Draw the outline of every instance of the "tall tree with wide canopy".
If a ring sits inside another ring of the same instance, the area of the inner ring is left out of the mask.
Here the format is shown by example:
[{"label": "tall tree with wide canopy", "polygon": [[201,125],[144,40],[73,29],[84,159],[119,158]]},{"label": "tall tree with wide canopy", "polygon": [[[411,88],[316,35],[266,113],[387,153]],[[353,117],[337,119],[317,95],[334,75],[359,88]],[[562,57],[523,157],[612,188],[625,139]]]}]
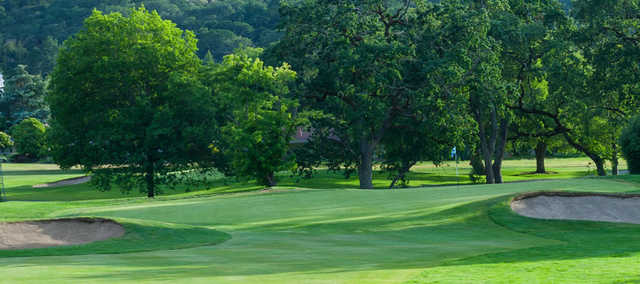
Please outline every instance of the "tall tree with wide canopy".
[{"label": "tall tree with wide canopy", "polygon": [[487,183],[501,182],[501,165],[504,154],[509,116],[509,112],[505,105],[508,100],[506,83],[501,73],[500,54],[500,45],[489,33],[492,28],[490,18],[492,12],[504,8],[501,1],[447,1],[435,6],[438,12],[433,16],[425,17],[434,19],[424,26],[434,28],[431,36],[418,37],[418,57],[425,69],[422,74],[436,84],[426,87],[453,97],[461,94],[465,99],[464,115],[476,123],[473,127],[467,126],[466,130],[477,135],[477,139],[464,139],[469,143],[478,143],[476,148],[483,163]]},{"label": "tall tree with wide canopy", "polygon": [[[455,109],[465,105],[461,79],[471,64],[462,56],[456,56],[454,51],[468,43],[475,34],[456,30],[452,17],[446,17],[445,12],[455,11],[439,4],[417,1],[392,2],[381,0],[338,1],[309,0],[300,2],[284,3],[281,9],[284,37],[270,52],[290,63],[299,75],[300,87],[297,91],[303,108],[309,108],[324,113],[311,119],[313,130],[310,148],[322,151],[319,157],[333,169],[343,167],[349,171],[357,168],[361,188],[372,188],[372,177],[375,152],[381,153],[387,163],[402,173],[418,160],[437,157],[440,147],[424,148],[438,141],[448,147],[453,146],[457,120],[453,116]],[[404,138],[419,149],[410,149],[393,138],[410,133],[421,136]],[[410,159],[406,159],[412,152],[417,155]],[[433,49],[434,40],[441,44]],[[441,141],[435,137],[444,133]],[[428,125],[426,129],[416,129]]]},{"label": "tall tree with wide canopy", "polygon": [[53,158],[63,169],[79,165],[86,171],[94,173],[94,179],[100,189],[109,190],[113,181],[127,191],[136,186],[150,197],[154,197],[157,191],[156,184],[173,183],[191,169],[207,167],[211,154],[210,147],[215,130],[213,100],[208,89],[200,84],[197,76],[201,63],[196,54],[196,40],[193,33],[176,28],[175,23],[162,19],[157,13],[138,8],[125,17],[118,13],[104,14],[96,10],[85,22],[84,29],[65,42],[59,54],[50,87],[51,93],[47,99],[51,106],[52,118],[50,137]]},{"label": "tall tree with wide canopy", "polygon": [[[557,130],[552,119],[535,113],[537,109],[543,108],[549,103],[548,85],[546,80],[547,74],[542,62],[542,58],[563,42],[564,38],[558,38],[558,33],[567,33],[570,22],[562,4],[555,0],[531,1],[509,0],[503,9],[497,9],[492,13],[491,20],[492,24],[490,35],[500,42],[501,49],[500,56],[503,77],[512,87],[505,103],[513,118],[500,128],[504,130],[500,146],[505,147],[506,139],[519,139],[535,142],[537,166],[537,172],[544,173],[544,156],[549,140],[567,130]],[[500,172],[495,172],[498,182],[501,182]],[[499,151],[504,152],[504,148]]]},{"label": "tall tree with wide canopy", "polygon": [[611,160],[613,174],[617,174],[618,157],[619,153],[617,141],[622,128],[638,111],[640,104],[640,65],[638,61],[640,54],[640,34],[637,30],[640,26],[640,1],[636,0],[613,1],[609,0],[587,0],[576,2],[574,6],[574,15],[579,25],[579,31],[574,39],[581,50],[581,54],[590,67],[588,87],[585,93],[589,95],[589,111],[601,124],[594,126],[601,134],[592,152],[597,152],[602,159]]},{"label": "tall tree with wide canopy", "polygon": [[331,128],[336,141],[353,153],[342,164],[357,165],[360,184],[360,188],[372,188],[372,175],[374,154],[386,132],[391,126],[407,96],[403,80],[403,61],[411,55],[411,45],[403,24],[408,21],[411,1],[407,1],[399,8],[391,8],[386,1],[345,1],[310,0],[299,2],[284,3],[281,9],[282,24],[285,35],[276,48],[281,54],[280,58],[292,64],[304,86],[302,103],[331,115],[330,125],[314,125],[314,128]]}]

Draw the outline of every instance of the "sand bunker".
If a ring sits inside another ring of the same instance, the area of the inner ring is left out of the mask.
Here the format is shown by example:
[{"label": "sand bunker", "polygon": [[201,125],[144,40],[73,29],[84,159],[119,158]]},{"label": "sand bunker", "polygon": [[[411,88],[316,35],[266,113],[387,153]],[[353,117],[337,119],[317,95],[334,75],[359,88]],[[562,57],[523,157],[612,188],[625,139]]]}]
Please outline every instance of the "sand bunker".
[{"label": "sand bunker", "polygon": [[48,188],[65,186],[70,185],[80,184],[89,182],[92,178],[89,176],[84,176],[82,177],[66,179],[50,183],[40,184],[34,185],[31,187],[36,188]]},{"label": "sand bunker", "polygon": [[95,218],[77,218],[73,219],[65,219],[22,222],[0,223],[0,249],[23,249],[82,244],[123,236],[125,232],[123,226],[111,220]]},{"label": "sand bunker", "polygon": [[514,199],[511,204],[512,210],[521,215],[533,218],[545,219],[581,220],[640,224],[640,195],[591,194],[554,192],[542,192],[522,195]]}]

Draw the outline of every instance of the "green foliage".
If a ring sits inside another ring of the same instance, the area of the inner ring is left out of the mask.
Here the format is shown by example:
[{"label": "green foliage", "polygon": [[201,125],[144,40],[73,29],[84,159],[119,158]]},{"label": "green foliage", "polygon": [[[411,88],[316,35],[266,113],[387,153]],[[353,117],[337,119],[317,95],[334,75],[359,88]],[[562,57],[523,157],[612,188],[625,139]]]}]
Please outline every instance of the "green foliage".
[{"label": "green foliage", "polygon": [[206,168],[210,154],[209,147],[215,130],[213,118],[213,102],[208,89],[200,84],[197,76],[201,63],[196,54],[196,40],[193,33],[179,29],[170,21],[164,20],[156,13],[142,8],[130,11],[128,18],[118,13],[104,14],[96,10],[85,22],[85,28],[66,42],[58,57],[56,67],[51,77],[51,94],[48,98],[52,112],[51,145],[53,159],[65,169],[77,165],[95,174],[93,181],[103,190],[109,190],[112,182],[117,182],[125,192],[137,187],[153,198],[156,184],[174,184],[182,176],[179,171],[189,171],[195,168]]},{"label": "green foliage", "polygon": [[[456,32],[454,17],[447,18],[447,4],[434,5],[421,1],[406,1],[402,3],[390,3],[386,1],[317,1],[294,1],[283,3],[282,12],[284,35],[282,40],[270,50],[270,56],[289,62],[298,73],[299,89],[296,90],[302,105],[323,114],[311,119],[313,135],[308,149],[315,151],[315,161],[327,162],[330,168],[336,170],[344,168],[348,174],[357,168],[362,188],[370,188],[374,154],[385,148],[388,162],[395,165],[413,152],[418,153],[412,160],[429,158],[440,149],[428,147],[433,144],[433,135],[415,136],[433,130],[435,135],[444,133],[441,117],[456,113],[457,104],[464,100],[461,90],[450,87],[468,70],[468,58],[454,55],[454,50],[462,50],[464,43],[475,42],[469,38],[474,32]],[[406,136],[404,141],[414,140],[406,148],[395,139],[399,132]],[[453,144],[452,135],[446,135],[441,142],[445,145]],[[303,164],[312,166],[314,159],[308,158]],[[438,117],[437,123],[427,124],[432,117]],[[417,129],[426,125],[433,127],[426,130]],[[444,44],[434,48],[435,42]],[[455,123],[457,119],[448,119]],[[421,149],[412,149],[411,145]]]},{"label": "green foliage", "polygon": [[151,11],[156,10],[163,17],[177,23],[180,28],[192,30],[201,40],[198,44],[200,57],[204,57],[207,51],[211,50],[215,58],[219,59],[241,46],[266,46],[279,38],[279,33],[274,30],[278,20],[278,0],[227,0],[223,1],[163,0],[41,0],[37,1],[0,1],[0,43],[0,72],[10,75],[18,64],[27,64],[34,73],[48,73],[53,69],[55,56],[64,40],[82,29],[83,20],[91,14],[93,9],[109,12],[119,12],[125,15],[129,14],[131,9],[143,4]]},{"label": "green foliage", "polygon": [[14,143],[9,135],[3,132],[0,132],[0,152],[10,149],[13,147]]},{"label": "green foliage", "polygon": [[294,119],[291,112],[298,106],[295,101],[286,97],[289,92],[288,85],[295,79],[295,74],[286,64],[276,68],[265,66],[261,60],[251,56],[256,54],[256,50],[248,49],[225,57],[222,63],[210,67],[205,73],[206,79],[213,90],[218,110],[217,115],[221,130],[220,136],[215,143],[214,154],[223,156],[228,164],[218,166],[227,170],[227,174],[244,177],[256,178],[259,184],[269,186],[276,185],[274,174],[279,171],[292,169],[295,161],[289,151],[290,140],[301,120],[299,116]]},{"label": "green foliage", "polygon": [[16,124],[29,117],[37,118],[42,121],[47,121],[49,114],[49,109],[44,100],[46,93],[45,82],[40,75],[33,75],[28,73],[25,65],[18,65],[13,72],[14,75],[5,78],[5,84],[3,92],[0,92],[0,116],[4,121],[4,125],[0,125],[0,129],[6,129]]},{"label": "green foliage", "polygon": [[11,133],[16,149],[17,153],[32,159],[37,159],[46,154],[45,126],[38,120],[34,118],[27,118],[11,128]]},{"label": "green foliage", "polygon": [[622,131],[619,142],[620,144],[622,153],[627,162],[629,170],[631,174],[640,174],[640,116],[635,116],[629,123]]},{"label": "green foliage", "polygon": [[573,15],[578,25],[577,32],[573,34],[572,40],[579,49],[579,53],[568,54],[559,60],[578,61],[584,81],[576,91],[572,90],[576,97],[575,103],[568,104],[577,109],[568,115],[580,119],[572,121],[571,126],[579,136],[576,140],[582,140],[590,151],[617,164],[617,144],[621,129],[630,118],[638,114],[639,105],[638,92],[640,88],[640,77],[636,58],[640,55],[640,36],[636,31],[640,21],[637,16],[640,11],[640,1],[615,1],[588,0],[574,2]]}]

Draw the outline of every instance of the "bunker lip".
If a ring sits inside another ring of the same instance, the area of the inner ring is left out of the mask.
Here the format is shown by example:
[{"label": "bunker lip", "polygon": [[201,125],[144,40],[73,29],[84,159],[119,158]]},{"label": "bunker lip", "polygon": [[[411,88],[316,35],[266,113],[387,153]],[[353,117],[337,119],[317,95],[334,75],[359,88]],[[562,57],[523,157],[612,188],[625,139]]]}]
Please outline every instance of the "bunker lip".
[{"label": "bunker lip", "polygon": [[611,193],[584,192],[573,192],[551,191],[538,191],[536,192],[529,192],[521,194],[513,198],[512,202],[513,202],[529,198],[532,198],[540,196],[559,197],[576,197],[593,196],[608,197],[625,199],[628,198],[640,198],[640,194]]},{"label": "bunker lip", "polygon": [[70,185],[81,184],[89,182],[92,178],[89,176],[84,176],[80,177],[65,179],[49,183],[32,185],[32,188],[52,188]]},{"label": "bunker lip", "polygon": [[523,216],[540,219],[594,221],[640,224],[640,194],[600,193],[578,192],[532,192],[519,195],[513,199],[510,205],[511,209],[516,213]]},{"label": "bunker lip", "polygon": [[0,223],[0,250],[10,250],[40,248],[86,244],[107,239],[120,237],[124,235],[125,231],[124,227],[120,224],[112,220],[100,218],[71,218],[67,219],[62,219],[40,220],[17,222],[8,222]]}]

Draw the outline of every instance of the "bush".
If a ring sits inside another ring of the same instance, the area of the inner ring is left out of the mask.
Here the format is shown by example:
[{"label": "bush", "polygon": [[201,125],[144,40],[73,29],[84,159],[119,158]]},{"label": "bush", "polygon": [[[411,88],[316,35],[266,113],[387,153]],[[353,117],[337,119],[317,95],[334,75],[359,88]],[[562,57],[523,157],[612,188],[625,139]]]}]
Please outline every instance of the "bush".
[{"label": "bush", "polygon": [[3,152],[13,147],[13,142],[11,139],[11,137],[7,134],[3,132],[0,132],[0,152]]},{"label": "bush", "polygon": [[620,143],[622,153],[628,164],[628,167],[631,174],[640,174],[640,116],[635,116],[630,122],[623,130],[621,134],[619,143]]},{"label": "bush", "polygon": [[34,118],[28,118],[11,128],[11,132],[15,145],[17,153],[30,159],[39,159],[45,152],[45,126],[38,120]]}]

